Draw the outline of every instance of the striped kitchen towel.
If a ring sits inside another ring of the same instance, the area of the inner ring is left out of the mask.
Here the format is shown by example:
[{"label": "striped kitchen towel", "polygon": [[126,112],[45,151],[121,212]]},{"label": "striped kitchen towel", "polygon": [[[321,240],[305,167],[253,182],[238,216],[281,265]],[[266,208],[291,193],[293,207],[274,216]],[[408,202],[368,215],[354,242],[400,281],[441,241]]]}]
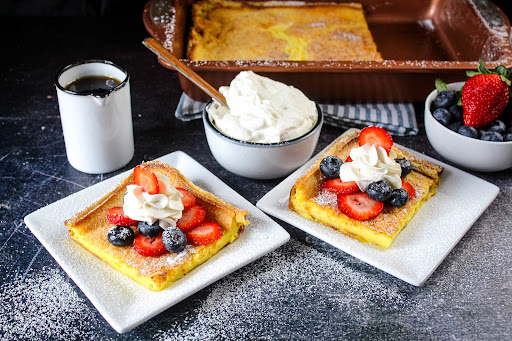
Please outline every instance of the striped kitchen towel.
[{"label": "striped kitchen towel", "polygon": [[[355,128],[362,128],[366,126],[373,125],[381,126],[393,135],[401,136],[412,135],[416,135],[418,131],[414,108],[411,103],[386,103],[382,104],[318,104],[324,114],[324,123],[333,126],[339,127],[344,129]],[[175,112],[175,117],[183,121],[188,121],[201,118],[202,111],[206,103],[193,100],[183,93],[181,97],[177,108]]]}]

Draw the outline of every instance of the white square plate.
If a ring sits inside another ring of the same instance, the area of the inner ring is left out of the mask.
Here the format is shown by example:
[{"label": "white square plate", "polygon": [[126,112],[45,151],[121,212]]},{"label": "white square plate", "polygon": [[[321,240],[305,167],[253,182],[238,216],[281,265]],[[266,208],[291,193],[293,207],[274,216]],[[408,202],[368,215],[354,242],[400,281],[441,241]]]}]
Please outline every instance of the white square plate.
[{"label": "white square plate", "polygon": [[248,218],[250,224],[235,242],[226,246],[209,260],[161,292],[153,292],[112,268],[89,252],[69,237],[64,221],[83,208],[100,197],[128,175],[131,171],[118,175],[65,198],[38,210],[25,217],[25,223],[48,251],[80,288],[111,326],[119,333],[126,332],[221,278],[257,259],[287,242],[290,237],[286,231],[258,209],[185,153],[178,151],[162,157],[158,159],[178,169],[195,184],[240,208],[249,211]]},{"label": "white square plate", "polygon": [[458,169],[403,147],[402,148],[423,158],[441,165],[444,169],[436,194],[424,203],[405,229],[397,237],[387,250],[367,243],[362,243],[324,225],[306,219],[288,208],[289,193],[295,182],[326,151],[327,147],[288,177],[258,201],[257,206],[264,211],[316,237],[365,262],[413,285],[420,286],[427,280],[448,254],[500,192],[498,187]]}]

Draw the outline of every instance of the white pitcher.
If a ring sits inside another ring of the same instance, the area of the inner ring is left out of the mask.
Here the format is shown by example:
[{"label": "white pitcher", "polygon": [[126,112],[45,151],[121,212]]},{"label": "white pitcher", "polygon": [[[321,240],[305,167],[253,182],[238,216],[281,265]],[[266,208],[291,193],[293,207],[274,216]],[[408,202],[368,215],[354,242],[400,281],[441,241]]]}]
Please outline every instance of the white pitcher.
[{"label": "white pitcher", "polygon": [[[73,167],[82,172],[96,174],[112,172],[124,166],[132,159],[134,152],[129,76],[125,69],[111,62],[103,60],[88,60],[66,66],[57,74],[55,84],[57,91],[60,113],[68,161]],[[77,92],[65,88],[71,83],[82,77],[99,76],[113,78],[121,82],[111,89],[98,93]]]}]

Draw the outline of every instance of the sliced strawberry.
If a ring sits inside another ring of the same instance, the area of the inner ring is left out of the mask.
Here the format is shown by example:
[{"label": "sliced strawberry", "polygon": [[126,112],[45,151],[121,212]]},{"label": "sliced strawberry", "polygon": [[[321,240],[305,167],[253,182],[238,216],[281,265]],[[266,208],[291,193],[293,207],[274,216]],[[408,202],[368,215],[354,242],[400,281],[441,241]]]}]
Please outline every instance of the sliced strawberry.
[{"label": "sliced strawberry", "polygon": [[354,193],[359,191],[359,187],[355,181],[350,181],[344,182],[339,178],[335,178],[337,179],[328,179],[324,184],[324,189],[325,189],[338,194],[345,194]]},{"label": "sliced strawberry", "polygon": [[196,204],[196,197],[191,194],[188,190],[181,188],[176,188],[183,196],[181,199],[182,203],[185,209],[186,208],[192,206]]},{"label": "sliced strawberry", "polygon": [[353,161],[350,156],[348,156],[345,162],[352,162]]},{"label": "sliced strawberry", "polygon": [[222,230],[218,224],[214,222],[207,221],[187,232],[187,240],[193,245],[203,245],[211,243],[221,238],[222,234]]},{"label": "sliced strawberry", "polygon": [[155,257],[163,254],[167,251],[162,241],[162,233],[158,236],[154,237],[146,237],[141,234],[136,237],[134,241],[133,246],[137,253],[143,256]]},{"label": "sliced strawberry", "polygon": [[177,227],[186,232],[202,223],[205,217],[206,213],[203,207],[198,204],[194,205],[184,209],[182,213],[182,217],[177,221]]},{"label": "sliced strawberry", "polygon": [[106,215],[107,221],[111,224],[122,226],[136,226],[138,223],[138,221],[132,219],[127,216],[124,212],[122,207],[114,207],[109,209],[106,213]]},{"label": "sliced strawberry", "polygon": [[141,186],[143,190],[150,194],[159,194],[159,187],[158,180],[155,174],[146,168],[140,165],[135,167],[133,175],[133,183],[136,185]]},{"label": "sliced strawberry", "polygon": [[359,146],[366,144],[374,145],[377,147],[381,147],[385,149],[389,153],[393,145],[393,141],[392,138],[387,131],[380,127],[374,126],[370,126],[363,129],[360,133],[358,138]]},{"label": "sliced strawberry", "polygon": [[402,181],[402,188],[408,192],[409,196],[409,200],[410,200],[415,197],[415,194],[416,192],[414,188],[410,183],[403,180]]},{"label": "sliced strawberry", "polygon": [[338,194],[337,198],[338,206],[339,210],[351,218],[358,220],[367,220],[376,217],[382,210],[384,206],[384,203],[380,201],[376,201],[370,198],[366,193],[362,192],[356,192],[358,193],[346,194]]}]

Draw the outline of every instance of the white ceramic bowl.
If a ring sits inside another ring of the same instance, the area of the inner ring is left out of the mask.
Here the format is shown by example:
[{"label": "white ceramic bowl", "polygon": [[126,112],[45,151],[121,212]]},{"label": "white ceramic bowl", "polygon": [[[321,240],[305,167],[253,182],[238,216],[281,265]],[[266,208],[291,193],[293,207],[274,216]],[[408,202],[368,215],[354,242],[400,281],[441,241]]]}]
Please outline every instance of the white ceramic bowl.
[{"label": "white ceramic bowl", "polygon": [[316,147],[323,123],[323,115],[318,105],[317,106],[318,117],[317,122],[310,132],[293,140],[277,143],[254,143],[241,141],[227,136],[222,133],[213,125],[207,112],[209,102],[203,111],[203,121],[206,135],[209,147],[214,157],[222,167],[235,174],[252,179],[275,179],[289,174],[310,159]]},{"label": "white ceramic bowl", "polygon": [[[492,142],[466,137],[455,132],[444,126],[433,117],[430,108],[432,102],[437,94],[437,89],[430,93],[425,102],[425,113],[424,118],[426,133],[430,143],[439,154],[448,160],[466,169],[481,172],[492,172],[505,170],[512,167],[512,141],[504,142]],[[449,89],[460,90],[465,82],[449,83],[448,85]]]}]

